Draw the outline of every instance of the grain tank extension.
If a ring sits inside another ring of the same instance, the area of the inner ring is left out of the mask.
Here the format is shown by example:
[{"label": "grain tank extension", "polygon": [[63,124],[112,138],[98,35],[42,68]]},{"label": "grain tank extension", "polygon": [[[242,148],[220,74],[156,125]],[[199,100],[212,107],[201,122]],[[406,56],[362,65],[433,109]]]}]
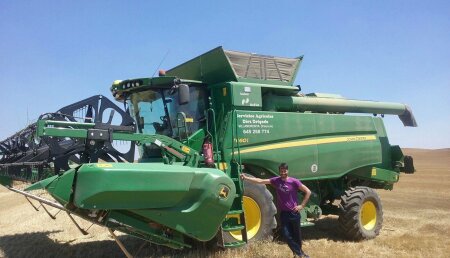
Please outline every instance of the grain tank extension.
[{"label": "grain tank extension", "polygon": [[[293,84],[303,58],[284,58],[231,51],[218,47],[161,74],[157,77],[116,80],[111,87],[113,97],[125,107],[120,108],[102,96],[95,96],[68,106],[57,112],[44,115],[36,122],[0,143],[0,182],[8,188],[44,205],[62,209],[67,213],[106,227],[111,231],[120,231],[149,242],[178,249],[190,247],[197,242],[215,243],[224,247],[239,247],[251,241],[272,238],[277,226],[274,189],[241,181],[239,175],[243,173],[262,178],[277,176],[279,163],[288,162],[291,176],[300,178],[313,192],[307,206],[302,212],[302,226],[310,226],[324,214],[337,214],[343,235],[354,240],[369,239],[377,236],[382,226],[382,205],[375,189],[391,190],[400,177],[400,172],[414,173],[412,157],[404,156],[399,146],[390,144],[383,122],[383,115],[397,115],[405,126],[418,126],[410,108],[405,104],[347,99],[339,95],[318,93],[303,94]],[[40,197],[34,192],[45,189],[57,202]],[[15,180],[33,183],[24,189],[15,188]],[[138,163],[133,163],[135,145],[138,150]],[[117,147],[117,143],[127,143],[127,150]],[[120,240],[116,239],[123,250],[127,253]]]}]

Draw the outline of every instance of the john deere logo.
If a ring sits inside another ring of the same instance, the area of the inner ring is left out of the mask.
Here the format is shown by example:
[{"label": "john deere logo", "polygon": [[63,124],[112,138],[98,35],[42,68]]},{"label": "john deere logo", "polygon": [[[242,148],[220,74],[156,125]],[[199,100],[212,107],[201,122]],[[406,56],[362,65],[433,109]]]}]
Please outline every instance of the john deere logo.
[{"label": "john deere logo", "polygon": [[230,189],[226,186],[222,186],[219,192],[219,194],[218,194],[221,199],[226,199],[228,196]]}]

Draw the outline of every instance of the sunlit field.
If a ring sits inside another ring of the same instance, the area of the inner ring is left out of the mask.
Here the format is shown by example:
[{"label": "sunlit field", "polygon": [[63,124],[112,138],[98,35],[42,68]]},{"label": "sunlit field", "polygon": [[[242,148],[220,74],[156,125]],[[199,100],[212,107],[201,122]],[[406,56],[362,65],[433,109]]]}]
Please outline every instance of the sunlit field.
[{"label": "sunlit field", "polygon": [[[450,257],[450,149],[433,150],[405,149],[405,153],[413,156],[417,173],[410,175],[402,174],[399,182],[394,187],[393,191],[378,191],[382,201],[384,214],[384,223],[380,234],[376,239],[362,242],[352,242],[344,240],[337,232],[337,218],[333,216],[324,217],[313,227],[303,229],[304,249],[311,257]],[[82,235],[63,211],[53,221],[43,210],[35,211],[23,196],[9,191],[0,185],[0,257],[125,257],[106,229],[95,225],[89,229],[89,235]],[[147,244],[141,247],[142,241],[121,234],[119,237],[131,253],[135,254],[139,257],[293,257],[286,244],[277,241],[253,243],[244,248],[223,250],[218,249],[212,250],[200,247],[194,250],[175,251]],[[91,224],[78,219],[82,227],[88,228]],[[55,214],[56,210],[50,209]]]}]

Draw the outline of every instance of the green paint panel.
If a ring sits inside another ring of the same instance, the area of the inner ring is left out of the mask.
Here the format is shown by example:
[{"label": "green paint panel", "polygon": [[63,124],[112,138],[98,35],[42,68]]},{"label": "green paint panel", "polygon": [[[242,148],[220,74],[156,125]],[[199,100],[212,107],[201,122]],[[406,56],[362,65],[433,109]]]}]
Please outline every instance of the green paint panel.
[{"label": "green paint panel", "polygon": [[49,135],[57,137],[63,137],[82,138],[86,138],[87,136],[87,130],[85,129],[72,129],[68,130],[64,128],[45,128],[42,134],[42,135],[47,136]]},{"label": "green paint panel", "polygon": [[317,171],[312,174],[318,177],[328,176],[326,177],[339,177],[346,173],[359,167],[370,165],[380,164],[382,160],[381,146],[373,120],[374,118],[370,116],[354,116],[315,114],[316,119],[317,135],[321,139],[331,139],[331,143],[318,144],[319,162],[317,165]]},{"label": "green paint panel", "polygon": [[74,202],[76,206],[89,209],[130,209],[153,208],[166,208],[171,207],[180,202],[189,190],[190,185],[192,180],[195,175],[195,171],[189,167],[175,166],[151,163],[152,164],[142,163],[137,164],[129,163],[93,163],[84,165],[78,170]]},{"label": "green paint panel", "polygon": [[[135,213],[167,226],[201,241],[206,241],[212,239],[217,233],[218,227],[225,217],[231,206],[235,195],[235,188],[233,183],[229,177],[220,170],[213,170],[218,172],[220,177],[215,178],[213,184],[210,177],[205,175],[195,177],[192,182],[191,186],[191,190],[178,205],[170,209],[149,209],[133,210]],[[223,186],[227,186],[230,190],[227,198],[222,199],[218,197],[217,193],[222,192]],[[206,171],[212,169],[203,169]]]},{"label": "green paint panel", "polygon": [[330,178],[339,177],[357,168],[370,165],[381,164],[381,158],[380,143],[377,139],[373,140],[350,142],[345,142],[329,144],[324,144],[318,145],[319,159],[316,172],[309,171],[311,176],[318,177],[326,177]]},{"label": "green paint panel", "polygon": [[[76,170],[77,169],[71,169],[67,171],[62,175],[51,181],[51,183],[47,184],[46,187],[47,191],[59,202],[64,205],[65,205],[70,202],[70,197],[71,199],[73,181],[75,176]],[[45,179],[42,185],[46,184]]]},{"label": "green paint panel", "polygon": [[232,81],[236,81],[237,79],[234,73],[222,48],[218,47],[206,53],[184,63],[167,71],[166,74],[169,76],[175,76],[179,78],[202,81],[206,83],[212,84],[220,82]]},{"label": "green paint panel", "polygon": [[394,171],[382,169],[383,168],[377,168],[373,167],[371,168],[367,168],[359,169],[350,173],[353,176],[373,181],[389,182],[392,183],[398,182],[399,178],[399,173]]},{"label": "green paint panel", "polygon": [[188,146],[194,150],[200,153],[203,143],[206,133],[204,129],[201,129],[191,135],[187,140],[182,143]]},{"label": "green paint panel", "polygon": [[216,169],[200,168],[193,168],[182,166],[151,163],[98,163],[84,165],[78,170],[74,198],[74,204],[78,207],[86,209],[128,210],[143,217],[164,225],[197,239],[204,241],[211,239],[216,233],[219,226],[232,204],[236,189],[232,180],[221,171]]},{"label": "green paint panel", "polygon": [[[234,117],[238,129],[233,132],[232,114],[228,120],[228,127],[223,147],[231,158],[233,146],[236,156],[239,152],[242,163],[263,167],[276,175],[279,163],[284,162],[289,163],[291,175],[304,179],[331,178],[337,178],[357,168],[372,165],[380,165],[382,161],[381,145],[374,122],[374,118],[369,116],[348,116],[329,114],[278,112],[236,111]],[[234,137],[234,147],[230,138]]]},{"label": "green paint panel", "polygon": [[50,177],[35,183],[26,188],[25,191],[29,191],[41,189],[46,189],[49,184],[53,182],[53,181],[59,177],[60,176],[56,175],[51,177]]}]

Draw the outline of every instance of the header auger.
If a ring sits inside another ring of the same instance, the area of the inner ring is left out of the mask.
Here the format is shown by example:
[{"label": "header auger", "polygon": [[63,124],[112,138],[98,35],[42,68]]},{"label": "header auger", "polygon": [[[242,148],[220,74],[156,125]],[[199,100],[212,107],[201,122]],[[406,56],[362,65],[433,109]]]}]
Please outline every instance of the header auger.
[{"label": "header auger", "polygon": [[[63,108],[57,112],[42,115],[38,121],[0,143],[0,182],[10,189],[46,205],[50,205],[92,222],[109,228],[110,232],[117,230],[152,243],[178,249],[190,247],[197,242],[216,242],[223,247],[238,247],[255,240],[271,239],[277,223],[272,189],[259,185],[244,184],[239,177],[242,172],[262,178],[276,176],[279,163],[285,162],[289,164],[291,175],[301,179],[314,193],[302,213],[302,226],[312,225],[323,214],[338,214],[342,229],[347,238],[357,240],[374,238],[382,228],[382,206],[375,189],[393,189],[393,185],[399,180],[400,172],[414,173],[412,157],[404,156],[399,146],[390,145],[382,119],[385,114],[398,115],[405,126],[418,126],[410,109],[404,104],[346,99],[334,94],[301,94],[293,83],[303,58],[284,58],[229,51],[219,47],[155,77],[114,81],[111,90],[115,99],[125,105],[123,110],[102,96],[95,96]],[[45,199],[32,193],[44,189],[57,201]],[[26,181],[32,184],[24,189],[14,188],[14,180]],[[133,161],[135,145],[139,151],[137,164]],[[345,113],[362,113],[349,116]]]}]

